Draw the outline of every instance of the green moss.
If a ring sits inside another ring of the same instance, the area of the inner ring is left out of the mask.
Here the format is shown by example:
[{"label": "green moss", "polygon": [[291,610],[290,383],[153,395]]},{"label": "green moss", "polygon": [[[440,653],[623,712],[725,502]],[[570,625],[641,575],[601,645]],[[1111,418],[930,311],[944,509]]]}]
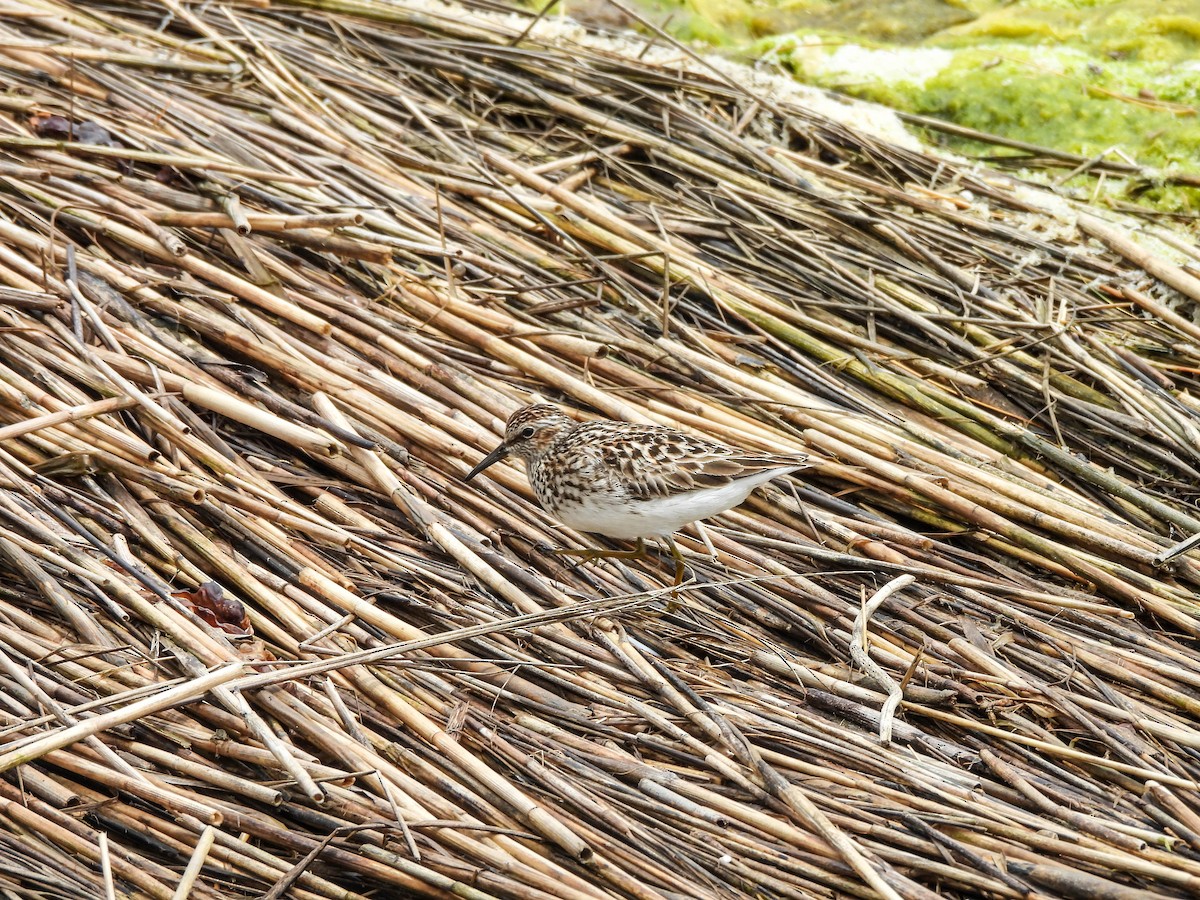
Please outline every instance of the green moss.
[{"label": "green moss", "polygon": [[758,20],[771,24],[769,30],[760,34],[781,33],[798,30],[823,30],[868,39],[911,44],[951,26],[972,19],[974,14],[954,0],[822,0],[764,0],[756,5]]},{"label": "green moss", "polygon": [[1093,156],[1114,146],[1130,147],[1144,144],[1154,151],[1155,164],[1182,162],[1193,152],[1198,135],[1195,123],[1167,113],[1106,95],[1094,89],[1102,78],[1075,71],[1048,71],[1026,61],[982,59],[980,51],[961,54],[952,65],[926,83],[914,100],[914,111],[949,119],[979,129]]},{"label": "green moss", "polygon": [[[750,55],[780,61],[801,79],[901,109],[937,117],[1032,144],[1055,147],[1089,157],[1114,152],[1152,167],[1197,170],[1200,148],[1200,0],[686,0],[684,34],[722,44],[766,31],[775,35],[750,45]],[[1155,186],[1137,193],[1139,203],[1152,199],[1172,210],[1197,208],[1198,191]],[[998,152],[994,145],[956,143],[953,149],[990,156]],[[1099,187],[1118,195],[1124,186],[1110,178]],[[1098,187],[1085,175],[1075,182],[1082,191]]]},{"label": "green moss", "polygon": [[990,39],[1029,40],[1039,41],[1051,39],[1057,41],[1063,40],[1064,34],[1043,17],[1007,15],[985,23],[980,19],[958,32],[959,41],[943,38],[943,42],[951,44],[958,43],[969,44],[984,36]]},{"label": "green moss", "polygon": [[1086,51],[1099,59],[1119,57],[1164,63],[1194,59],[1200,37],[1200,0],[1107,0],[1100,2],[1027,0],[986,11],[971,21],[945,29],[928,39],[928,43],[948,47],[992,45],[1001,40],[1033,44],[1053,43],[1057,47],[1067,46]]},{"label": "green moss", "polygon": [[1194,16],[1187,16],[1181,15],[1167,16],[1159,15],[1147,19],[1144,24],[1144,30],[1148,32],[1166,35],[1178,35],[1194,46],[1200,40],[1200,21]]}]

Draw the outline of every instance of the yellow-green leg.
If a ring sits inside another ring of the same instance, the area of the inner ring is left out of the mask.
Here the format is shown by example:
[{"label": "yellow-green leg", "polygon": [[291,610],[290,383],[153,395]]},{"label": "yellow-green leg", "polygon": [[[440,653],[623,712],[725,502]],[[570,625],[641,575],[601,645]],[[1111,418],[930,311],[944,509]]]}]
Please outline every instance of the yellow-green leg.
[{"label": "yellow-green leg", "polygon": [[683,556],[672,536],[667,536],[665,540],[675,564],[674,580],[673,584],[676,588],[683,583],[683,577],[685,573],[686,564]]},{"label": "yellow-green leg", "polygon": [[567,555],[580,557],[583,561],[588,562],[600,559],[615,559],[638,560],[643,559],[647,556],[645,542],[643,538],[638,538],[635,548],[631,550],[612,550],[596,548],[576,548],[554,549],[554,553],[560,555]]},{"label": "yellow-green leg", "polygon": [[[640,560],[648,557],[644,538],[638,538],[635,548],[631,550],[614,550],[595,548],[570,548],[556,549],[551,552],[560,555],[578,556],[582,561],[590,562],[602,559]],[[666,536],[665,541],[675,566],[673,586],[678,587],[683,583],[686,567],[686,563],[682,554],[672,537]]]}]

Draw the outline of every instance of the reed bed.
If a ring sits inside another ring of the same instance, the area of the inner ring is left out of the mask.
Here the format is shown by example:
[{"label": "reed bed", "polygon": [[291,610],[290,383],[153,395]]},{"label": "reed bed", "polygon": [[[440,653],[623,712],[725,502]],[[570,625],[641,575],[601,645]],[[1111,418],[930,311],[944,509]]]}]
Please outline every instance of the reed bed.
[{"label": "reed bed", "polygon": [[[1155,556],[1200,529],[1200,335],[1195,247],[1019,181],[821,116],[782,80],[704,61],[653,31],[620,40],[497,8],[370,0],[218,4],[7,1],[0,36],[0,736],[0,890],[8,897],[329,898],[1115,898],[1188,897],[1200,894],[1200,567],[1186,554],[1158,567]],[[671,424],[749,447],[808,450],[815,465],[682,538],[690,580],[673,593],[669,559],[573,566],[547,550],[596,541],[562,529],[535,506],[519,469],[500,465],[467,486],[460,477],[497,442],[507,413],[537,396],[589,415]]]}]

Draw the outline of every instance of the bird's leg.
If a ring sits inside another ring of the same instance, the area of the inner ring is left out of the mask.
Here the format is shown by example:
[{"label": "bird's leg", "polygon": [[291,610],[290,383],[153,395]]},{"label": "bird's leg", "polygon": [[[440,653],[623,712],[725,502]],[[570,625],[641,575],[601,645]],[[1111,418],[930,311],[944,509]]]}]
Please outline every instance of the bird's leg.
[{"label": "bird's leg", "polygon": [[686,564],[683,556],[672,536],[668,535],[665,540],[675,564],[675,569],[673,587],[679,587],[683,582],[683,578],[686,568]]},{"label": "bird's leg", "polygon": [[601,559],[615,559],[638,560],[643,559],[647,556],[644,538],[638,538],[635,548],[631,550],[613,550],[597,548],[572,548],[556,549],[552,552],[559,555],[579,556],[583,561],[589,562]]}]

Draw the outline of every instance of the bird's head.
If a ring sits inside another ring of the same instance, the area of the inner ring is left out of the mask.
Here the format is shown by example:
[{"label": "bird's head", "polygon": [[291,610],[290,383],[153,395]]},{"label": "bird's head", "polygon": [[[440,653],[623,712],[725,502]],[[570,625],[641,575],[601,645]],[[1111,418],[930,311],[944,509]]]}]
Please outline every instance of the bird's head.
[{"label": "bird's head", "polygon": [[464,481],[468,481],[493,464],[510,455],[516,455],[528,463],[542,453],[567,429],[573,427],[576,423],[551,404],[534,404],[518,409],[508,419],[503,442],[484,458],[465,476]]}]

